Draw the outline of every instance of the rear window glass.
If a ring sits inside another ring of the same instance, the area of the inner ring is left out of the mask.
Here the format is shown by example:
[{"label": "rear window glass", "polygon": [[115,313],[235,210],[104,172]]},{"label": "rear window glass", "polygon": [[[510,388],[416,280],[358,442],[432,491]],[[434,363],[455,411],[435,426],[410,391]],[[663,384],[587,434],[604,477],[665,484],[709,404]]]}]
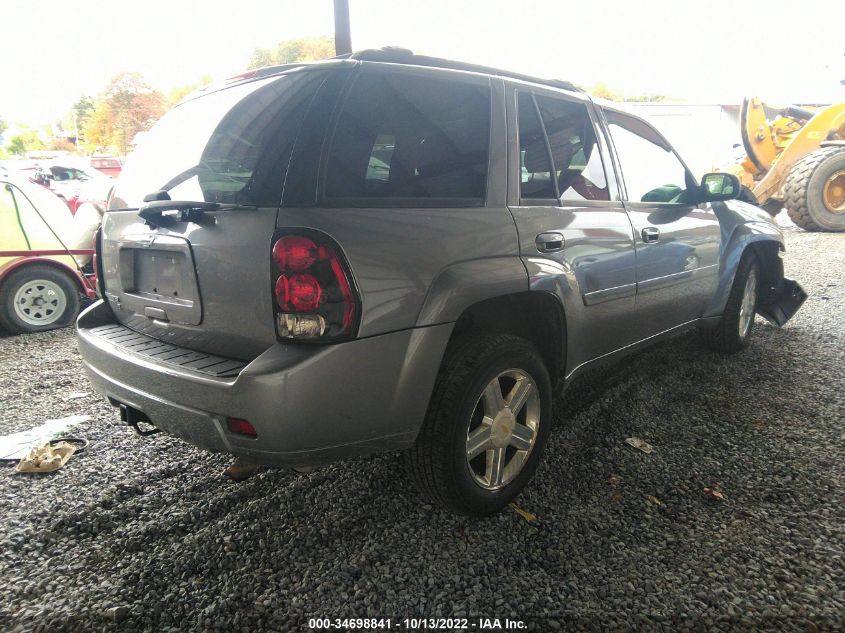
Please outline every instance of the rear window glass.
[{"label": "rear window glass", "polygon": [[145,195],[161,190],[167,191],[171,199],[241,204],[252,206],[274,206],[280,203],[285,170],[304,113],[328,71],[311,71],[290,74],[242,84],[188,101],[170,111],[146,136],[129,158],[116,185],[110,208],[139,207]]},{"label": "rear window glass", "polygon": [[356,80],[341,112],[330,150],[325,179],[326,200],[353,204],[427,205],[456,206],[463,204],[482,204],[486,193],[490,118],[490,87],[460,81],[389,72],[363,72]]}]

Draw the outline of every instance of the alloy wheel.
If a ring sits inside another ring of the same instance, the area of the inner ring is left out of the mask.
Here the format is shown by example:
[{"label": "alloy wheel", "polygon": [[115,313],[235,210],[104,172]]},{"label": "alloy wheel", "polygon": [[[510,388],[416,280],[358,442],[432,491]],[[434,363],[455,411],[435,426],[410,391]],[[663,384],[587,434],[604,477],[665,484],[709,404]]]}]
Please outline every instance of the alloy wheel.
[{"label": "alloy wheel", "polygon": [[501,373],[488,383],[474,408],[468,427],[466,439],[466,462],[476,484],[487,490],[497,490],[507,485],[521,472],[537,440],[540,421],[540,398],[537,386],[529,374],[519,369],[509,369]]}]

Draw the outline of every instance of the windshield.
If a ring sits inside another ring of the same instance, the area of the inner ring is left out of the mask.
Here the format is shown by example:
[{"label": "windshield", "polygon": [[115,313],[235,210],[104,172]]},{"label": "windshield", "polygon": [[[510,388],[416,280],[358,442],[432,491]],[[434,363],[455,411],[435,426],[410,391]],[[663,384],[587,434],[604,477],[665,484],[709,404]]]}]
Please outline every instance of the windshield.
[{"label": "windshield", "polygon": [[305,107],[325,76],[325,72],[297,72],[238,85],[191,100],[173,109],[148,133],[128,160],[116,185],[110,208],[132,208],[141,206],[144,196],[157,191],[166,191],[171,199],[240,204],[252,206],[274,206],[279,204],[284,170]]}]

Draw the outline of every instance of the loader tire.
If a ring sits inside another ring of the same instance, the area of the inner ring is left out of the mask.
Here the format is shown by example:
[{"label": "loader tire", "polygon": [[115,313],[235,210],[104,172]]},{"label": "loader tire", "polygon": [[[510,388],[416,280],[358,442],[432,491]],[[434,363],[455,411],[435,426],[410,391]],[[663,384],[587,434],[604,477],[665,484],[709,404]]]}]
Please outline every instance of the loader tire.
[{"label": "loader tire", "polygon": [[802,158],[792,168],[786,180],[784,202],[789,216],[795,224],[807,231],[825,231],[836,232],[845,231],[845,205],[835,202],[841,198],[833,199],[834,207],[828,206],[824,193],[828,192],[828,202],[832,193],[836,191],[840,182],[845,183],[845,151],[840,147],[826,147],[815,151]]}]

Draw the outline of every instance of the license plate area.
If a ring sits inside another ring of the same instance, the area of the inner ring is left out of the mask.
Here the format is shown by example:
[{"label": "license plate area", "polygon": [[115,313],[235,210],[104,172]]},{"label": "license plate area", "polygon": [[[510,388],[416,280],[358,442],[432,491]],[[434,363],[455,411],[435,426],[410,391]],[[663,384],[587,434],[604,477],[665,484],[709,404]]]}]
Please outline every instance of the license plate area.
[{"label": "license plate area", "polygon": [[172,251],[139,249],[130,249],[131,253],[134,257],[131,268],[134,272],[131,281],[131,286],[125,290],[129,293],[155,301],[190,306],[193,300],[191,294],[193,290],[189,272],[189,266],[184,253]]},{"label": "license plate area", "polygon": [[147,236],[138,239],[126,238],[119,243],[119,255],[120,303],[121,309],[151,319],[185,325],[198,325],[202,318],[202,310],[191,247],[186,239],[170,236]]}]

